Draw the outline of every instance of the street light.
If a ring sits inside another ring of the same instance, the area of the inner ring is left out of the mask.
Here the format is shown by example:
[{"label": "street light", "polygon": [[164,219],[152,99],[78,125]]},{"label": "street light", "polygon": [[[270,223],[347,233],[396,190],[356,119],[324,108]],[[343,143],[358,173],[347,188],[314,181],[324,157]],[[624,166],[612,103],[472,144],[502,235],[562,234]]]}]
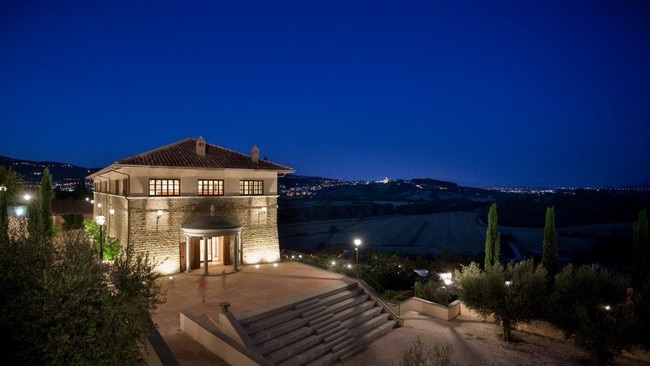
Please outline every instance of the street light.
[{"label": "street light", "polygon": [[99,252],[100,256],[100,263],[103,263],[103,226],[105,223],[106,218],[102,215],[98,215],[97,217],[96,215],[95,221],[99,227],[99,240],[100,248]]},{"label": "street light", "polygon": [[358,239],[354,239],[354,242],[356,254],[356,276],[358,279],[358,275],[359,257],[359,248],[361,244],[362,243],[360,239],[356,238]]}]

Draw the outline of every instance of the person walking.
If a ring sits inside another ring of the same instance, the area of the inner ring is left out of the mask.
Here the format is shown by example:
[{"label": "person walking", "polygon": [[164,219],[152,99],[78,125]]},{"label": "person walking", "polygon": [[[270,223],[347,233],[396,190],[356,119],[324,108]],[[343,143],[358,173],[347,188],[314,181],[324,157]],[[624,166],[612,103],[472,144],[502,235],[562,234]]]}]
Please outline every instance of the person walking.
[{"label": "person walking", "polygon": [[206,279],[204,275],[202,275],[199,280],[198,287],[198,294],[201,298],[203,303],[204,302],[205,302],[206,291],[207,289],[207,284]]}]

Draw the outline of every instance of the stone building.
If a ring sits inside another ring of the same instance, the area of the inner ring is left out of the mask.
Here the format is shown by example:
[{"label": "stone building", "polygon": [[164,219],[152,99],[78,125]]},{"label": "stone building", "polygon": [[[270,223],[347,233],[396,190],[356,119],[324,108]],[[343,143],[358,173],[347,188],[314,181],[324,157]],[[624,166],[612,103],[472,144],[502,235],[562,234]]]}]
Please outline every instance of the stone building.
[{"label": "stone building", "polygon": [[134,253],[147,253],[161,275],[199,269],[206,273],[238,270],[238,265],[276,262],[280,259],[277,225],[278,176],[295,172],[291,168],[260,159],[258,147],[254,146],[250,156],[204,142],[203,137],[190,138],[121,160],[89,176],[94,186],[94,217],[102,216],[105,220],[102,228],[105,235],[118,238],[122,251],[129,249]]}]

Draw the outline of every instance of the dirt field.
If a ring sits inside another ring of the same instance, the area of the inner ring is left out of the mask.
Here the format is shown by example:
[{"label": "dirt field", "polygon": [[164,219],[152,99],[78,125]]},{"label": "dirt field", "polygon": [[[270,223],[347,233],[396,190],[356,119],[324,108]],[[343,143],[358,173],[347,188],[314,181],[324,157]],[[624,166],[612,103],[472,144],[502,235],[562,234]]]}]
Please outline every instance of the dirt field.
[{"label": "dirt field", "polygon": [[[552,365],[556,366],[569,365],[587,365],[587,355],[579,349],[568,343],[523,332],[514,331],[515,342],[507,343],[500,338],[500,327],[494,324],[462,315],[453,321],[446,321],[422,316],[413,312],[405,315],[407,319],[404,327],[396,328],[393,332],[374,342],[363,352],[344,362],[342,366],[365,365],[399,365],[402,358],[402,352],[413,345],[419,336],[425,349],[431,349],[436,344],[452,346],[452,359],[455,365]],[[619,357],[614,364],[624,366],[639,366],[648,364],[640,361]]]},{"label": "dirt field", "polygon": [[[439,254],[445,251],[453,251],[462,255],[473,256],[481,253],[484,249],[486,226],[478,221],[477,212],[445,212],[433,214],[322,221],[295,224],[279,225],[280,244],[282,248],[300,251],[312,251],[320,247],[343,246],[352,246],[353,239],[361,238],[364,248],[371,248],[378,251],[389,252],[399,250],[413,254]],[[631,232],[631,225],[621,224],[603,224],[572,228],[559,229],[559,255],[569,259],[574,256],[590,252],[593,239],[579,238],[583,236]],[[542,252],[543,229],[505,227],[499,226],[501,234],[513,234],[516,238],[515,246],[525,257]],[[560,232],[578,233],[583,235],[563,236]],[[328,232],[333,225],[339,231],[332,233]]]}]

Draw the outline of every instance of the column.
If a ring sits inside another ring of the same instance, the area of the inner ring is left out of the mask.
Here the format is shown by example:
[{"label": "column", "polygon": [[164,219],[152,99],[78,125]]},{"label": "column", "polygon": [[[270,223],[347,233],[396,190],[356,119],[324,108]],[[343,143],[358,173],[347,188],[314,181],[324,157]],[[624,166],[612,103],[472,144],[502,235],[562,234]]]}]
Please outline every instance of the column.
[{"label": "column", "polygon": [[239,232],[235,235],[234,252],[234,270],[237,271],[239,270],[240,260],[240,232]]},{"label": "column", "polygon": [[204,245],[204,269],[203,273],[204,275],[208,275],[208,239],[207,237],[203,237]]},{"label": "column", "polygon": [[190,237],[186,235],[185,234],[186,248],[186,273],[190,273],[191,269],[190,264],[190,256],[191,250],[190,241]]}]

